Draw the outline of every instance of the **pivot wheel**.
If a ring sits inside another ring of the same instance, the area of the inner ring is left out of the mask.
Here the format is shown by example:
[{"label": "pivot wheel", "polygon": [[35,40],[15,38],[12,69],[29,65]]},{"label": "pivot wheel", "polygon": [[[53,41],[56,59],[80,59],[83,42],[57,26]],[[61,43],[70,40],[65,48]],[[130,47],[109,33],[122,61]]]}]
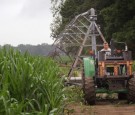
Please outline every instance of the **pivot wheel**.
[{"label": "pivot wheel", "polygon": [[128,101],[131,102],[135,102],[135,78],[131,78],[128,83],[128,91],[129,89],[128,96]]},{"label": "pivot wheel", "polygon": [[96,96],[95,90],[95,86],[93,78],[87,77],[89,78],[83,78],[83,86],[84,98],[87,104],[94,105],[95,104]]}]

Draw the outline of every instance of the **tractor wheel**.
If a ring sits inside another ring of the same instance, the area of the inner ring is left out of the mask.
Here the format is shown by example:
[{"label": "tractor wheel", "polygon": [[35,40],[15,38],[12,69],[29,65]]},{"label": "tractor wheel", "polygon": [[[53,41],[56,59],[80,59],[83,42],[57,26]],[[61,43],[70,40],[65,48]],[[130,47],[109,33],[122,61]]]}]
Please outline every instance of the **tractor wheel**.
[{"label": "tractor wheel", "polygon": [[95,104],[96,96],[95,90],[95,86],[93,78],[89,78],[91,77],[87,78],[83,78],[83,89],[85,102],[88,104],[93,105]]},{"label": "tractor wheel", "polygon": [[127,94],[125,93],[118,93],[118,99],[121,100],[126,100],[127,98]]},{"label": "tractor wheel", "polygon": [[128,96],[128,101],[131,102],[135,102],[135,78],[131,78],[128,83],[128,91],[129,89]]}]

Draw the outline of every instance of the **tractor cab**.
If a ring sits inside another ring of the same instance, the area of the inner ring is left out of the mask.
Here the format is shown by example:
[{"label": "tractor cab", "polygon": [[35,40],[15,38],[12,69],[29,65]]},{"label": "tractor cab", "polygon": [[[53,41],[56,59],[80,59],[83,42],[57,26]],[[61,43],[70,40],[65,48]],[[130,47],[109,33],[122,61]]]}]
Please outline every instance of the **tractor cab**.
[{"label": "tractor cab", "polygon": [[115,78],[115,77],[119,78],[120,77],[128,78],[132,76],[132,60],[131,51],[128,51],[127,49],[127,45],[125,45],[125,49],[114,47],[117,46],[119,44],[120,47],[120,44],[126,44],[124,43],[114,42],[112,43],[111,41],[111,52],[105,51],[99,51],[98,54],[98,73],[97,77],[102,78],[107,77],[111,77]]},{"label": "tractor cab", "polygon": [[118,98],[121,99],[125,99],[127,98],[128,90],[128,84],[129,80],[133,77],[132,70],[132,64],[133,64],[131,52],[127,50],[127,46],[125,44],[125,49],[121,49],[116,47],[115,44],[122,44],[124,43],[119,43],[115,42],[115,43],[113,42],[110,47],[111,47],[111,52],[101,51],[98,52],[97,70],[95,71],[97,71],[95,75],[96,87],[97,85],[96,91],[97,93],[110,92],[118,93]]}]

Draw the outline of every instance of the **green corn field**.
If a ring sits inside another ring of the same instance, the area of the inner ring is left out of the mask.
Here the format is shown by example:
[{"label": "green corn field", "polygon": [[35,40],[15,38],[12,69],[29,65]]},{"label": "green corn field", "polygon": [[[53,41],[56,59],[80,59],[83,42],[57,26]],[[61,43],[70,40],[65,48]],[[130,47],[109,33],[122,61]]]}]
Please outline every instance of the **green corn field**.
[{"label": "green corn field", "polygon": [[53,60],[43,57],[34,57],[27,53],[22,54],[18,51],[16,51],[10,48],[1,48],[0,51],[0,115],[54,115],[58,115],[62,114],[63,108],[62,103],[63,105],[64,90],[63,85],[63,81],[59,76],[59,68],[55,63]]}]

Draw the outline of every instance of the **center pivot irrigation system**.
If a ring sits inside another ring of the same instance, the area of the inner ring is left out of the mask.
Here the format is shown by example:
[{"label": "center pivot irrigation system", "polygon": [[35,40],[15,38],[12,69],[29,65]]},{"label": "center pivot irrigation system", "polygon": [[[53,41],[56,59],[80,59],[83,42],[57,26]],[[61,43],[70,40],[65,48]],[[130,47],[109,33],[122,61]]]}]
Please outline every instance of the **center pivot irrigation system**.
[{"label": "center pivot irrigation system", "polygon": [[70,80],[81,79],[81,77],[74,77],[75,75],[74,76],[75,71],[79,71],[79,69],[81,73],[82,69],[82,65],[81,65],[83,61],[83,57],[87,57],[90,56],[90,51],[93,51],[95,56],[97,56],[97,50],[101,49],[103,46],[103,42],[105,42],[106,41],[103,35],[100,30],[100,28],[96,23],[95,21],[97,20],[97,15],[95,14],[95,10],[92,8],[86,12],[83,13],[78,15],[72,20],[71,21],[60,34],[56,39],[53,45],[57,46],[55,47],[57,48],[64,52],[70,57],[74,57],[72,65],[70,70],[68,74],[68,79]]},{"label": "center pivot irrigation system", "polygon": [[[90,10],[75,17],[66,27],[63,32],[59,35],[54,44],[60,49],[66,53],[70,56],[70,55],[74,56],[74,60],[68,74],[68,78],[69,82],[67,83],[76,83],[80,80],[83,90],[86,103],[91,104],[95,104],[96,98],[96,93],[117,93],[119,99],[127,99],[130,103],[130,101],[135,102],[135,78],[132,72],[132,63],[133,65],[132,57],[132,52],[128,50],[126,43],[119,42],[120,43],[118,44],[124,44],[124,48],[118,47],[116,45],[118,42],[115,42],[112,38],[110,45],[111,47],[111,51],[100,51],[100,50],[102,46],[103,42],[106,42],[100,30],[95,21],[97,20],[97,16],[95,15],[95,11],[92,7]],[[76,72],[80,72],[80,77],[75,77],[76,73]]]}]

